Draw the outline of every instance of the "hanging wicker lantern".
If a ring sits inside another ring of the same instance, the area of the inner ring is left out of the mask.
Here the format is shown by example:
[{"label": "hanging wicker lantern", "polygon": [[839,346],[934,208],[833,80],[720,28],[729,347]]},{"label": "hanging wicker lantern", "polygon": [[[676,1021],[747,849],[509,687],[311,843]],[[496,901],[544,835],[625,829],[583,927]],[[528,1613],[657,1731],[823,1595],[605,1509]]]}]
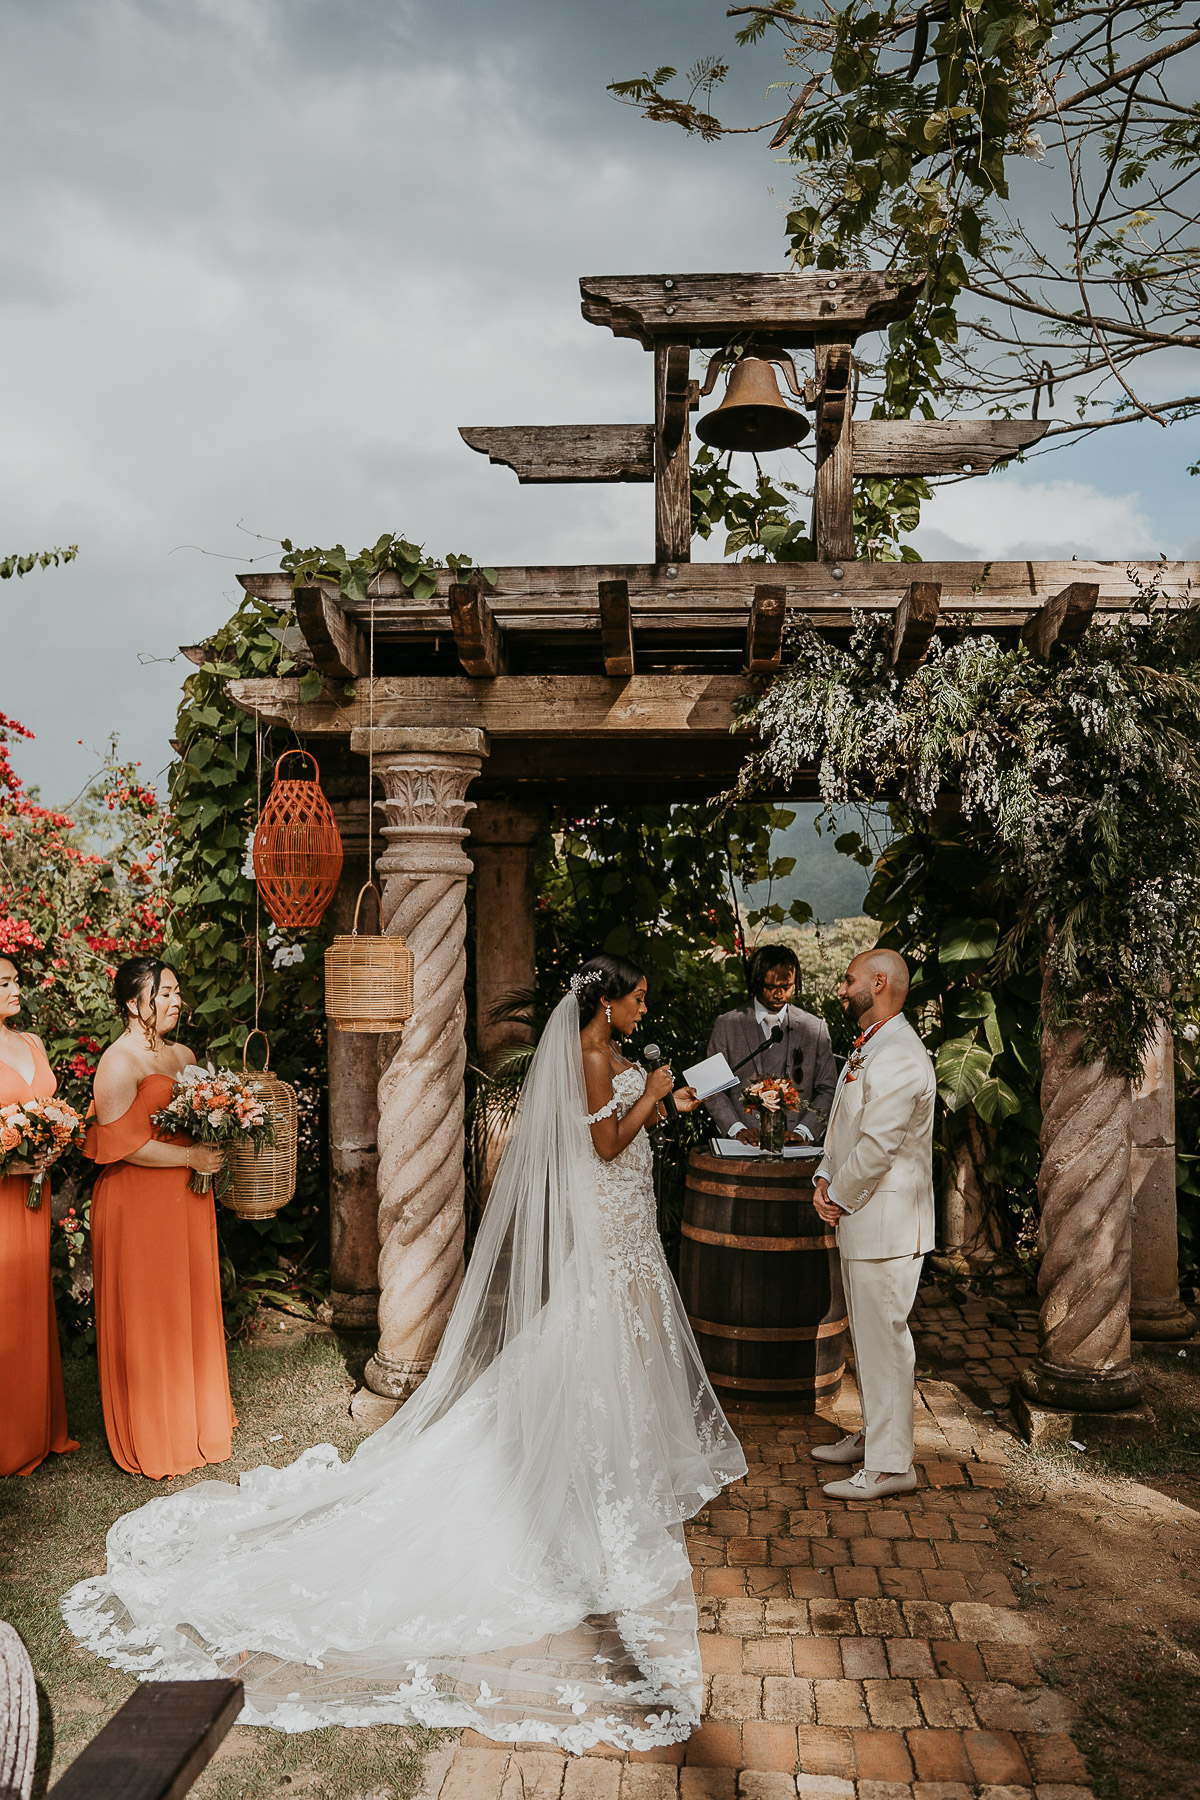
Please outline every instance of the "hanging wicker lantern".
[{"label": "hanging wicker lantern", "polygon": [[[234,1146],[226,1151],[226,1168],[233,1178],[220,1197],[221,1203],[243,1218],[255,1219],[271,1217],[291,1200],[296,1188],[298,1108],[295,1088],[275,1076],[269,1069],[269,1043],[264,1032],[256,1030],[250,1033],[243,1050],[243,1075],[263,1103],[274,1125],[275,1144],[264,1146],[257,1154],[252,1146]],[[262,1036],[267,1047],[267,1059],[261,1072],[247,1068],[248,1044],[255,1035]]]},{"label": "hanging wicker lantern", "polygon": [[325,954],[326,1015],[334,1029],[351,1032],[376,1033],[399,1031],[413,1012],[413,956],[403,936],[358,936],[358,917],[364,893],[375,892],[382,922],[382,899],[374,883],[367,883],[358,894],[351,935],[336,935]]},{"label": "hanging wicker lantern", "polygon": [[[343,862],[342,842],[334,816],[320,786],[318,763],[307,750],[289,750],[277,760],[273,785],[254,834],[253,867],[263,902],[274,924],[288,928],[316,927],[336,890]],[[289,755],[303,755],[313,763],[313,778],[280,780],[279,766]]]}]

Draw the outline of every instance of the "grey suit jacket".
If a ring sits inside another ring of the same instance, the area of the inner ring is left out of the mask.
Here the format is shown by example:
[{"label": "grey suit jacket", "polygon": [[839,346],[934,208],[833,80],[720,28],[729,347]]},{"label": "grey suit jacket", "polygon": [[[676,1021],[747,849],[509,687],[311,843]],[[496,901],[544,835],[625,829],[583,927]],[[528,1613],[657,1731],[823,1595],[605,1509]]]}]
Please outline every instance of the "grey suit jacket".
[{"label": "grey suit jacket", "polygon": [[[764,1035],[751,1003],[717,1017],[706,1054],[724,1054],[733,1067],[751,1052],[756,1052],[738,1073],[739,1083],[747,1084],[765,1075],[787,1075],[796,1085],[803,1101],[800,1110],[788,1114],[789,1130],[802,1123],[820,1144],[838,1078],[828,1028],[822,1019],[794,1005],[787,1005],[777,1017],[785,1032],[781,1042],[773,1046]],[[734,1125],[750,1123],[737,1089],[709,1097],[704,1104],[721,1134],[726,1136]]]}]

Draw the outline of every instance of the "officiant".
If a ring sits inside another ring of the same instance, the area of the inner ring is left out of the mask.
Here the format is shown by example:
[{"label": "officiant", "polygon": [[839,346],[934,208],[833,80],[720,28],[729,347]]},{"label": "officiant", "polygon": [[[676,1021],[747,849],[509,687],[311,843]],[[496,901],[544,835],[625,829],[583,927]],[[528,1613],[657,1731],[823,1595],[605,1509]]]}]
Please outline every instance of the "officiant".
[{"label": "officiant", "polygon": [[[828,1027],[822,1019],[792,1003],[800,973],[797,958],[787,946],[767,944],[756,948],[747,968],[749,1003],[717,1017],[708,1046],[708,1055],[724,1054],[743,1086],[767,1075],[781,1075],[791,1080],[801,1096],[801,1107],[788,1113],[789,1142],[822,1142],[837,1078]],[[754,1146],[760,1133],[741,1108],[739,1088],[707,1097],[704,1103],[721,1136],[740,1138]]]}]

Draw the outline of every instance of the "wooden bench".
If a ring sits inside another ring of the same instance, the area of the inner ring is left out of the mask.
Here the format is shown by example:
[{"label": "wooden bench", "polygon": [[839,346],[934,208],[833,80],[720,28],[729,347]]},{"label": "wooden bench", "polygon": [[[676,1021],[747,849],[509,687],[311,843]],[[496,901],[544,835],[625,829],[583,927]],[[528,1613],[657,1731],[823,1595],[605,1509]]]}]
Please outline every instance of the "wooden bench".
[{"label": "wooden bench", "polygon": [[49,1790],[49,1800],[176,1800],[187,1793],[237,1719],[244,1702],[242,1682],[226,1680],[145,1683],[138,1688]]}]

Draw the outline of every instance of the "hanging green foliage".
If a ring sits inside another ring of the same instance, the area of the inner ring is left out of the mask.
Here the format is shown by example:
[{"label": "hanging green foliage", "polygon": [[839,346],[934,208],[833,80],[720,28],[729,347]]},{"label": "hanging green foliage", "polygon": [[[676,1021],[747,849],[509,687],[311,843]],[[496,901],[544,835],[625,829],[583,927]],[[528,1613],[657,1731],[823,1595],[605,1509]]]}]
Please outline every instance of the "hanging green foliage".
[{"label": "hanging green foliage", "polygon": [[913,974],[909,1005],[934,1058],[941,1102],[936,1129],[942,1191],[956,1178],[975,1189],[982,1208],[998,1222],[993,1241],[1013,1246],[1028,1230],[1035,1206],[1040,1124],[1040,975],[1036,942],[998,968],[996,951],[1017,925],[1018,903],[1001,881],[993,847],[952,808],[932,821],[916,809],[896,803],[889,808],[893,834],[878,859],[863,911],[880,923],[879,944],[903,953]]},{"label": "hanging green foliage", "polygon": [[205,644],[206,661],[184,682],[177,722],[178,753],[169,773],[172,822],[172,910],[165,953],[179,970],[199,1053],[223,1063],[237,1062],[256,1017],[271,1041],[272,1069],[296,1087],[300,1109],[299,1183],[295,1200],[274,1219],[250,1222],[218,1207],[227,1325],[233,1327],[262,1300],[304,1313],[321,1287],[320,1270],[327,1267],[324,1023],[321,972],[325,937],[319,929],[294,941],[277,932],[260,906],[248,865],[249,841],[275,758],[296,741],[293,732],[264,726],[256,736],[255,723],[226,692],[231,679],[295,674],[299,666],[282,643],[288,632],[277,608],[248,595],[228,622]]},{"label": "hanging green foliage", "polygon": [[[831,804],[900,797],[912,813],[931,819],[944,792],[960,792],[966,841],[975,855],[984,841],[994,849],[997,888],[1010,910],[995,940],[950,931],[942,948],[951,966],[978,963],[997,976],[1008,976],[1044,950],[1047,968],[1046,1015],[1053,1024],[1081,1023],[1087,1056],[1102,1057],[1113,1070],[1135,1076],[1158,1019],[1174,1020],[1182,984],[1191,984],[1200,945],[1200,640],[1200,607],[1170,604],[1148,591],[1135,609],[1094,624],[1078,644],[1039,662],[1020,643],[1006,648],[986,632],[966,628],[949,644],[935,639],[927,662],[907,672],[890,668],[888,621],[860,616],[853,645],[845,650],[808,629],[797,635],[781,677],[749,704],[742,722],[764,740],[744,766],[735,796],[749,798],[763,779],[792,781],[803,768],[817,767],[822,795]],[[967,1059],[958,1079],[969,1087],[983,1068]]]}]

